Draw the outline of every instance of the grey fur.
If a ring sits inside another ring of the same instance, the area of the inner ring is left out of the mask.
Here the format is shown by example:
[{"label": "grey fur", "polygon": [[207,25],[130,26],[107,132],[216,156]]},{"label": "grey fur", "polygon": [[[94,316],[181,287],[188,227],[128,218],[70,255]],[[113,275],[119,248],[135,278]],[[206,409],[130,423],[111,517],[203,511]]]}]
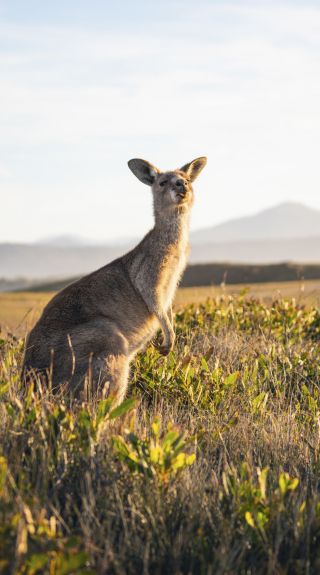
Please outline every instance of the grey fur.
[{"label": "grey fur", "polygon": [[201,157],[186,165],[182,169],[163,173],[143,159],[133,159],[128,162],[129,168],[142,182],[152,186],[155,226],[132,251],[69,286],[56,295],[45,308],[41,317],[27,338],[23,370],[23,376],[25,380],[35,375],[49,381],[55,389],[66,384],[73,395],[78,395],[84,389],[84,383],[90,381],[94,391],[104,395],[113,394],[120,403],[126,394],[130,362],[137,352],[145,347],[160,326],[163,333],[163,341],[158,350],[165,355],[172,349],[175,337],[171,314],[171,306],[177,285],[185,268],[189,249],[188,242],[189,215],[193,200],[192,182],[206,164],[206,158]]}]

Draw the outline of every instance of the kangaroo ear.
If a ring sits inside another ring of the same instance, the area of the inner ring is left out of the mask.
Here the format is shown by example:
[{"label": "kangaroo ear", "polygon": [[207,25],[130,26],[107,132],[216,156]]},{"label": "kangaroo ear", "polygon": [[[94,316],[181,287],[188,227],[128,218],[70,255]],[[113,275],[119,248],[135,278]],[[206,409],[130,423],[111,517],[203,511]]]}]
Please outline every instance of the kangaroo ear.
[{"label": "kangaroo ear", "polygon": [[128,165],[130,169],[137,178],[142,182],[150,186],[154,183],[157,174],[161,173],[157,168],[150,163],[142,159],[135,158],[128,161]]},{"label": "kangaroo ear", "polygon": [[192,182],[196,179],[202,170],[205,166],[207,162],[207,158],[205,157],[200,157],[196,159],[189,163],[184,165],[180,170],[186,173]]}]

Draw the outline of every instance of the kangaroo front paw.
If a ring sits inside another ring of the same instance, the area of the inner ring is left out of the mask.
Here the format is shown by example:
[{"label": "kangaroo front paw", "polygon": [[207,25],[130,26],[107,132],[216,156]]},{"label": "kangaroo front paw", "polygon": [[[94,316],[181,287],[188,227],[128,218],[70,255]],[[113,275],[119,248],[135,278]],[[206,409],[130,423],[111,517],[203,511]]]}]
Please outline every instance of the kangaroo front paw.
[{"label": "kangaroo front paw", "polygon": [[157,349],[161,355],[166,356],[172,351],[173,347],[173,345],[161,345],[157,346]]},{"label": "kangaroo front paw", "polygon": [[156,348],[161,355],[166,356],[173,350],[174,344],[174,339],[171,340],[171,341],[167,343],[163,342],[160,344],[155,345]]}]

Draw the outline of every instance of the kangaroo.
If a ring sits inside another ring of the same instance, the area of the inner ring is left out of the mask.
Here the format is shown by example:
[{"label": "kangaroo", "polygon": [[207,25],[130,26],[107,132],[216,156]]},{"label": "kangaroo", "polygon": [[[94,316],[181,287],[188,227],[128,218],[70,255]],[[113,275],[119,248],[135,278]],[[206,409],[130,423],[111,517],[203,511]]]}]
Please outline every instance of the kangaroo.
[{"label": "kangaroo", "polygon": [[117,403],[122,402],[127,390],[130,362],[138,351],[144,348],[160,327],[163,333],[163,340],[159,346],[159,352],[166,356],[173,348],[175,337],[172,321],[171,306],[178,283],[186,266],[189,249],[189,217],[193,199],[192,183],[206,164],[206,157],[200,157],[174,171],[163,172],[143,159],[131,159],[128,163],[129,168],[140,181],[152,188],[155,224],[153,228],[133,250],[94,272],[73,283],[54,296],[44,309],[41,317],[28,335],[22,373],[25,382],[34,376],[51,383],[53,390],[65,385],[73,397],[79,397],[83,391],[85,381],[90,381],[94,392],[102,396],[113,395]]}]

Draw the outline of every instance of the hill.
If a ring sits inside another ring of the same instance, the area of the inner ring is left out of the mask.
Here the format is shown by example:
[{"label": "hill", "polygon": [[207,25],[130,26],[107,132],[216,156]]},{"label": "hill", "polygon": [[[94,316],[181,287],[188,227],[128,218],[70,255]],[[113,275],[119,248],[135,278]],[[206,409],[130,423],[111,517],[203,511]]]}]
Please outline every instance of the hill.
[{"label": "hill", "polygon": [[290,202],[286,202],[249,216],[231,220],[212,227],[197,231],[192,234],[192,241],[194,245],[216,242],[226,242],[254,240],[272,240],[309,238],[315,236],[320,236],[320,211],[311,208],[299,203]]},{"label": "hill", "polygon": [[[315,280],[320,279],[320,265],[302,265],[286,263],[267,265],[245,265],[239,264],[218,263],[214,264],[205,264],[189,265],[185,271],[179,287],[219,286],[223,284],[229,285],[282,282],[293,282],[299,280]],[[79,279],[82,276],[76,276],[55,280],[39,281],[32,283],[21,279],[19,285],[15,282],[0,282],[0,291],[15,291],[48,292],[59,291],[71,283]]]},{"label": "hill", "polygon": [[268,264],[279,263],[285,261],[304,263],[320,263],[320,235],[314,237],[295,239],[279,239],[236,241],[229,242],[193,243],[191,245],[190,263],[199,263],[222,262],[254,264]]},{"label": "hill", "polygon": [[[191,263],[229,262],[236,263],[277,263],[285,261],[292,261],[300,263],[320,263],[320,212],[299,204],[287,203],[261,212],[255,215],[230,221],[215,227],[191,233]],[[129,250],[138,241],[134,239],[106,245],[83,245],[81,238],[57,237],[46,240],[41,244],[0,244],[0,277],[12,280],[21,277],[37,280],[62,278],[86,274],[104,265]]]},{"label": "hill", "polygon": [[130,246],[119,245],[105,246],[62,246],[30,244],[0,244],[0,277],[11,279],[21,277],[37,279],[67,277],[77,275],[82,275],[100,267],[127,251]]},{"label": "hill", "polygon": [[301,265],[285,263],[266,265],[252,265],[230,264],[227,263],[223,264],[201,264],[188,266],[182,279],[181,287],[191,287],[227,284],[226,285],[263,283],[274,282],[287,282],[301,280],[313,280],[320,279],[320,265]]}]

